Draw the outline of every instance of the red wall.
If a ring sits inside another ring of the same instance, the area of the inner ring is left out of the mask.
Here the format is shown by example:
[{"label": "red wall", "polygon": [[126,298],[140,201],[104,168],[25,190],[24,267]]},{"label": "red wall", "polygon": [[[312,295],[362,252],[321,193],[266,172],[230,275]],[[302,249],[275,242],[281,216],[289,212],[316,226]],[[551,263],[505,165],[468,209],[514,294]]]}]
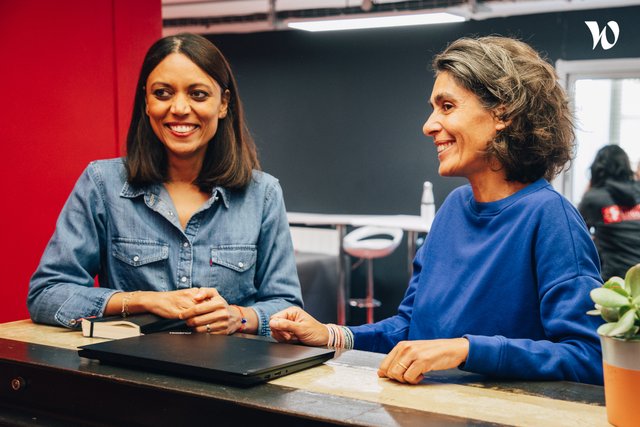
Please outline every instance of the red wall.
[{"label": "red wall", "polygon": [[2,1],[0,5],[0,109],[2,118],[0,144],[3,164],[0,168],[1,197],[0,220],[2,227],[0,245],[0,323],[29,317],[25,303],[29,280],[54,229],[57,216],[76,180],[89,161],[122,155],[137,75],[146,49],[161,35],[161,0],[67,0],[63,2],[44,0]]}]

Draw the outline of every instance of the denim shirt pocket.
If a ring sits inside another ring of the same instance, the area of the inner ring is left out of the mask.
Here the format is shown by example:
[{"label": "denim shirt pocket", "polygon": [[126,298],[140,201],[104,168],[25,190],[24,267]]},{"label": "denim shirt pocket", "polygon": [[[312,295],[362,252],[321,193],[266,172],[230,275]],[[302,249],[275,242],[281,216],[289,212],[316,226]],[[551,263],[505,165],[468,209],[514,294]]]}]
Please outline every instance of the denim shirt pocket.
[{"label": "denim shirt pocket", "polygon": [[237,304],[249,301],[253,301],[257,292],[254,283],[257,255],[257,249],[255,245],[248,245],[222,245],[211,248],[211,286],[215,288],[226,301],[231,304]]},{"label": "denim shirt pocket", "polygon": [[112,256],[119,261],[114,263],[116,275],[119,279],[118,288],[125,290],[154,290],[159,291],[168,290],[168,269],[169,245],[165,243],[151,240],[130,238],[112,238]]}]

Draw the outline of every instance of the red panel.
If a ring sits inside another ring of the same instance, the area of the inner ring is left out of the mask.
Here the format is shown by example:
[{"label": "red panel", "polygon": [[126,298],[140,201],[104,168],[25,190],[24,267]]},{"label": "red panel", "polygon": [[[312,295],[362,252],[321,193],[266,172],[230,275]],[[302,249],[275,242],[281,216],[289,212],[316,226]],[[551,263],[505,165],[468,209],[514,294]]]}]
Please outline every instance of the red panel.
[{"label": "red panel", "polygon": [[117,108],[119,143],[117,148],[120,155],[125,155],[126,137],[133,106],[135,87],[144,56],[149,47],[162,35],[162,24],[160,0],[115,0],[115,51],[116,75],[118,86]]},{"label": "red panel", "polygon": [[[0,255],[2,276],[0,322],[28,318],[25,302],[29,279],[55,226],[55,221],[78,176],[90,160],[117,156],[118,130],[115,125],[118,121],[119,85],[127,86],[127,91],[132,92],[127,82],[138,72],[142,54],[133,49],[128,55],[117,55],[114,50],[114,10],[121,17],[120,5],[128,2],[121,0],[68,0],[63,3],[33,0],[23,0],[16,2],[2,2],[0,9],[0,46],[3,56],[0,78],[3,96],[2,108],[3,126],[2,151],[4,163],[0,170],[3,200],[0,220],[4,227]],[[154,26],[133,26],[134,20],[125,21],[120,27],[124,37],[118,36],[118,46],[127,43],[125,38],[150,40],[159,37],[160,0],[134,2],[137,14],[143,13],[143,6],[153,11],[149,14],[159,20]],[[118,59],[118,69],[126,69],[122,77],[116,78],[114,58]],[[135,64],[129,65],[134,52],[138,55]]]}]

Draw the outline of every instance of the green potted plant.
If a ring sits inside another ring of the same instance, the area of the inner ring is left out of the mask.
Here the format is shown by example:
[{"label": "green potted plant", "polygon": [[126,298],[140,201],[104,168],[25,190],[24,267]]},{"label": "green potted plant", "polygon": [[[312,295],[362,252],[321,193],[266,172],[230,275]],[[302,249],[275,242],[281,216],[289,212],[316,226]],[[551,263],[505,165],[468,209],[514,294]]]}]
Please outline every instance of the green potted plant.
[{"label": "green potted plant", "polygon": [[608,419],[611,424],[619,427],[638,426],[637,410],[640,406],[640,263],[628,269],[624,279],[617,277],[612,277],[600,288],[592,290],[590,295],[595,304],[595,309],[587,313],[591,315],[600,315],[606,321],[597,330],[600,337],[602,348],[606,406]]}]

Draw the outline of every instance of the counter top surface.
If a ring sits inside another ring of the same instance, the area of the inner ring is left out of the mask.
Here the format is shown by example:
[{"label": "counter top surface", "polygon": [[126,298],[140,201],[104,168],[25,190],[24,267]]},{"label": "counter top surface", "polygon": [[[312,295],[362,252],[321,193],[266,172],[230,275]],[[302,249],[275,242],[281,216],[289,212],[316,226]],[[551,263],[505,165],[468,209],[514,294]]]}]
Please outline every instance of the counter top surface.
[{"label": "counter top surface", "polygon": [[566,382],[539,382],[499,381],[457,370],[430,372],[419,386],[406,385],[377,377],[376,370],[384,355],[354,350],[339,352],[335,358],[322,365],[276,379],[261,385],[245,389],[104,365],[77,355],[76,347],[104,340],[83,337],[79,331],[34,324],[29,320],[0,324],[0,360],[55,367],[59,369],[83,372],[103,378],[110,378],[146,386],[241,403],[251,407],[302,414],[306,417],[324,417],[328,420],[367,425],[412,425],[423,412],[425,419],[446,420],[446,424],[513,425],[542,426],[608,426],[602,387]]}]

